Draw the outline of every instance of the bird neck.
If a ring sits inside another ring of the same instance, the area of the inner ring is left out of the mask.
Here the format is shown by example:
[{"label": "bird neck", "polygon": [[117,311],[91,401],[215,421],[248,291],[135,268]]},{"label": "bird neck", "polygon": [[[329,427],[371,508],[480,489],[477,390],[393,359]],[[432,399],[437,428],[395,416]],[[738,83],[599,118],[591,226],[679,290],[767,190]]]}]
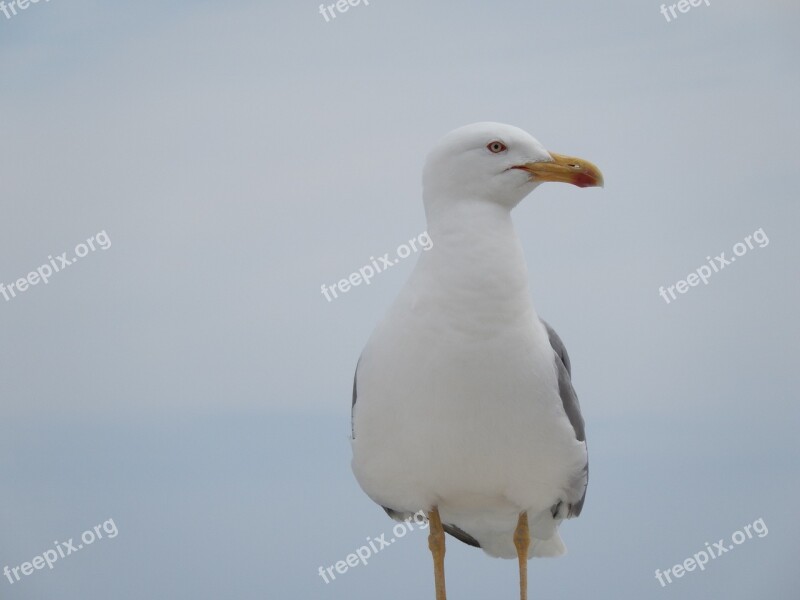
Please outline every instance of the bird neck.
[{"label": "bird neck", "polygon": [[416,275],[424,279],[426,288],[436,290],[433,299],[446,307],[451,314],[476,319],[514,318],[533,311],[528,285],[527,269],[521,244],[514,228],[509,208],[482,200],[460,200],[438,210],[428,209],[428,232],[433,243],[432,248],[421,256]]}]

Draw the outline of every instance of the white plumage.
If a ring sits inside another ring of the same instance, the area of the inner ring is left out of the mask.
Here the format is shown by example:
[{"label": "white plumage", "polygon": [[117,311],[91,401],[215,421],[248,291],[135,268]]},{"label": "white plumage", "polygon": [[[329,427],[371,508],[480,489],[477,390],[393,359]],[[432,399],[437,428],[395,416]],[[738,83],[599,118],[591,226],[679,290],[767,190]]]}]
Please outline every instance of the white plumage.
[{"label": "white plumage", "polygon": [[545,325],[540,320],[531,301],[525,259],[509,211],[543,180],[566,181],[553,175],[557,163],[572,171],[577,185],[593,185],[584,178],[595,175],[591,164],[548,153],[534,138],[518,128],[494,123],[478,123],[450,132],[431,153],[426,164],[423,181],[425,209],[433,247],[421,256],[410,278],[365,347],[357,368],[353,413],[353,469],[360,486],[376,502],[394,512],[408,514],[438,506],[442,522],[469,535],[491,556],[517,558],[513,535],[521,512],[529,513],[531,542],[527,556],[557,556],[565,551],[557,527],[572,506],[582,502],[587,480],[587,449],[570,418],[559,385],[559,359]]}]

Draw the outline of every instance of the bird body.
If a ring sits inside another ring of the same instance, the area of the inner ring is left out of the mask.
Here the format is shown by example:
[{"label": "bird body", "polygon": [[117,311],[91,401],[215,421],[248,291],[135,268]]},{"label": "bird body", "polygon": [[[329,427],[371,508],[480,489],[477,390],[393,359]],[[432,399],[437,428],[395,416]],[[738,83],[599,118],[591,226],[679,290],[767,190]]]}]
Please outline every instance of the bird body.
[{"label": "bird body", "polygon": [[434,559],[437,599],[444,600],[444,531],[495,556],[520,560],[521,599],[527,596],[526,560],[533,556],[557,556],[566,551],[557,529],[562,520],[581,513],[588,479],[588,462],[583,420],[571,381],[570,362],[559,336],[539,318],[532,303],[524,254],[511,219],[511,210],[542,181],[562,181],[585,187],[603,184],[599,170],[587,161],[551,153],[521,129],[496,123],[478,123],[452,131],[430,152],[423,175],[423,197],[432,247],[420,257],[412,275],[366,345],[357,365],[353,396],[353,472],[364,491],[396,519],[424,510],[431,516],[429,543]]},{"label": "bird body", "polygon": [[397,512],[409,513],[438,504],[443,521],[469,533],[489,555],[515,558],[512,536],[520,511],[531,513],[533,542],[529,555],[550,556],[564,552],[550,509],[563,499],[582,495],[586,448],[578,439],[562,407],[552,347],[545,326],[539,320],[530,297],[525,259],[507,210],[478,202],[463,202],[463,212],[472,216],[429,228],[433,246],[421,258],[407,285],[368,343],[360,359],[357,382],[359,407],[354,416],[354,469],[360,484],[374,501]]}]

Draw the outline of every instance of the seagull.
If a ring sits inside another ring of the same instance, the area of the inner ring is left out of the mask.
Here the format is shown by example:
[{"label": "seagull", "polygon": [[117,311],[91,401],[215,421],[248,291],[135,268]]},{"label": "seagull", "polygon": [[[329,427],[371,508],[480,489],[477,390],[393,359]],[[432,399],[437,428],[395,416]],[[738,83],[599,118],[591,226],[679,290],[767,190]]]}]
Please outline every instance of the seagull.
[{"label": "seagull", "polygon": [[362,490],[395,520],[404,520],[423,510],[429,521],[428,545],[433,557],[436,600],[446,600],[444,562],[446,533],[495,557],[519,560],[520,600],[527,600],[527,563],[530,558],[562,555],[566,550],[558,531],[561,521],[581,514],[588,482],[588,458],[584,422],[572,383],[570,361],[565,346],[551,326],[538,317],[532,302],[523,250],[511,219],[511,210],[542,182],[566,182],[583,188],[604,185],[600,170],[587,160],[551,153],[523,129],[499,123],[483,122],[460,127],[444,136],[429,154],[423,172],[423,200],[432,248],[421,255],[411,275],[383,320],[374,329],[357,363],[352,396],[352,470]]}]

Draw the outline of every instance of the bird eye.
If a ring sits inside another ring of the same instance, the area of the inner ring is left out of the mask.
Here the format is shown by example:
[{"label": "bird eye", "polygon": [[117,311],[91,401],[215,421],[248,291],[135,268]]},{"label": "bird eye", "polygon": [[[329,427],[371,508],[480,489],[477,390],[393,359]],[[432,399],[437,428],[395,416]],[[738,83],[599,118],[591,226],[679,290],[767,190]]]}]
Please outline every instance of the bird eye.
[{"label": "bird eye", "polygon": [[503,152],[507,150],[507,146],[499,141],[491,141],[487,146],[488,150],[493,153],[499,153]]}]

